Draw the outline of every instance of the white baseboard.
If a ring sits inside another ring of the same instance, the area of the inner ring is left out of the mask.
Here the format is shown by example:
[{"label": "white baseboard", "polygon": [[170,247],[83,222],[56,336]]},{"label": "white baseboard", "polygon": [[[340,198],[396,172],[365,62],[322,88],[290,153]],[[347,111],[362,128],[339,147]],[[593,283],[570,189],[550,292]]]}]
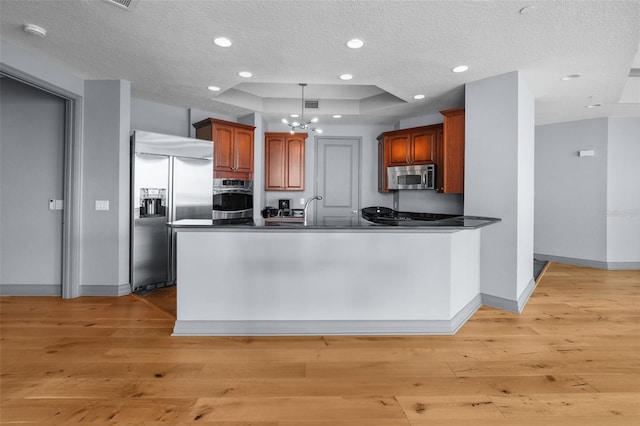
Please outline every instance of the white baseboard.
[{"label": "white baseboard", "polygon": [[533,258],[543,261],[549,261],[571,265],[589,267],[608,270],[631,270],[640,269],[640,262],[608,262],[591,260],[543,254],[535,253]]},{"label": "white baseboard", "polygon": [[80,285],[80,292],[81,296],[122,296],[131,293],[131,288],[129,283],[125,283],[117,286],[111,285]]},{"label": "white baseboard", "polygon": [[536,287],[535,280],[532,278],[527,286],[518,299],[517,301],[483,293],[481,297],[482,299],[482,304],[488,306],[499,309],[505,310],[516,313],[521,313]]},{"label": "white baseboard", "polygon": [[0,284],[0,296],[48,296],[61,297],[62,293],[62,288],[61,284]]},{"label": "white baseboard", "polygon": [[[51,296],[62,297],[62,286],[58,284],[43,285],[41,284],[0,284],[0,296]],[[80,296],[122,296],[131,293],[130,283],[115,286],[107,285],[80,285]]]},{"label": "white baseboard", "polygon": [[177,320],[174,327],[173,336],[249,336],[272,335],[452,335],[480,308],[480,296],[477,296],[462,309],[450,320],[310,320],[300,321],[294,320],[272,321],[257,321],[253,320],[241,321],[201,321]]}]

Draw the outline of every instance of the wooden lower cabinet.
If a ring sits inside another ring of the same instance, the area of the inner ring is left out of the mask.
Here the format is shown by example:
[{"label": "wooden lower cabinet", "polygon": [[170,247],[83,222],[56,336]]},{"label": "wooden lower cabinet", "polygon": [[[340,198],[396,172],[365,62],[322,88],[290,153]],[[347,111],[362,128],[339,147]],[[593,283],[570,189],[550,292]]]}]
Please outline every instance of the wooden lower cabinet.
[{"label": "wooden lower cabinet", "polygon": [[265,132],[265,190],[272,191],[304,191],[305,158],[305,143],[308,133],[272,132]]},{"label": "wooden lower cabinet", "polygon": [[208,118],[192,125],[196,128],[196,138],[206,140],[210,140],[214,142],[214,177],[222,178],[253,179],[254,135],[254,131],[255,127],[239,123],[235,123],[212,118]]}]

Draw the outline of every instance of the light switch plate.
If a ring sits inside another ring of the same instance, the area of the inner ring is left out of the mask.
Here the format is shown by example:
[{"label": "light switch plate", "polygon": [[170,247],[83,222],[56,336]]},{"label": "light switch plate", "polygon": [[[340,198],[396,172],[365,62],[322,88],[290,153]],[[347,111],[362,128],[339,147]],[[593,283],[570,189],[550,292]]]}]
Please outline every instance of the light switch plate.
[{"label": "light switch plate", "polygon": [[98,211],[108,211],[109,209],[109,200],[96,200],[95,203],[95,210]]},{"label": "light switch plate", "polygon": [[49,210],[63,210],[63,200],[55,199],[49,199]]}]

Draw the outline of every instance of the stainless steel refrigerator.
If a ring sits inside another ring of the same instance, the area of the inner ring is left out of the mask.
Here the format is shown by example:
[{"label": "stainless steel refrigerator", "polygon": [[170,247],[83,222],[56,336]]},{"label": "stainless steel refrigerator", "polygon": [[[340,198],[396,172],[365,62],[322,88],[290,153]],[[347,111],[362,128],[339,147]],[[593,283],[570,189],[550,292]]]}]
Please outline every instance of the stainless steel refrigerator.
[{"label": "stainless steel refrigerator", "polygon": [[131,165],[132,169],[131,206],[131,258],[130,279],[132,291],[141,292],[175,284],[175,236],[167,223],[182,219],[212,219],[213,143],[209,141],[135,130],[131,138]]}]

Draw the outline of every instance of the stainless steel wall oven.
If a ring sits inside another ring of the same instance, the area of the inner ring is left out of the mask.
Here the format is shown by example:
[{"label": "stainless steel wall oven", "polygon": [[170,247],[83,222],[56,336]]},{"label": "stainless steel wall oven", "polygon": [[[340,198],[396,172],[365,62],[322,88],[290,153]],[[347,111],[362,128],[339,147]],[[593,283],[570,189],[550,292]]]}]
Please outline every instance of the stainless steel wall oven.
[{"label": "stainless steel wall oven", "polygon": [[212,218],[215,224],[248,224],[253,223],[253,180],[221,178],[213,178],[213,197]]}]

